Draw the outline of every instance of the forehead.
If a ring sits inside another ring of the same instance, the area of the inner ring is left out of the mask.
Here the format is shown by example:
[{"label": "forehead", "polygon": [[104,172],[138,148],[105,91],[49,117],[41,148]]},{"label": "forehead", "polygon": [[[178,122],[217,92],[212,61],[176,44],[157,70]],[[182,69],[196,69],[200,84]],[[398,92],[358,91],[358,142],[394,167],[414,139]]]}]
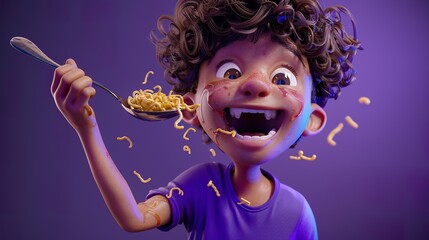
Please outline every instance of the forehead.
[{"label": "forehead", "polygon": [[213,57],[209,59],[207,63],[223,61],[226,58],[235,56],[246,59],[248,61],[254,61],[261,60],[263,61],[276,60],[276,59],[304,65],[306,68],[308,65],[307,60],[291,41],[284,41],[276,37],[274,37],[269,34],[265,34],[260,36],[257,41],[252,41],[250,37],[233,41],[221,46],[215,53]]}]

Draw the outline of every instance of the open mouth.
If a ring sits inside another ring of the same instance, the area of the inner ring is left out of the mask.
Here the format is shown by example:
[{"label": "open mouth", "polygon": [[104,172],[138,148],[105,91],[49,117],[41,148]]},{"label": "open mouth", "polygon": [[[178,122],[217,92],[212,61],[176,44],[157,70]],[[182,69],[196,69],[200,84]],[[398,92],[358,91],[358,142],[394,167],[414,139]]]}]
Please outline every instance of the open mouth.
[{"label": "open mouth", "polygon": [[275,110],[249,109],[245,108],[225,108],[225,118],[228,125],[230,127],[237,132],[236,137],[240,139],[249,140],[265,140],[271,138],[277,131],[280,128],[284,114],[283,111]]}]

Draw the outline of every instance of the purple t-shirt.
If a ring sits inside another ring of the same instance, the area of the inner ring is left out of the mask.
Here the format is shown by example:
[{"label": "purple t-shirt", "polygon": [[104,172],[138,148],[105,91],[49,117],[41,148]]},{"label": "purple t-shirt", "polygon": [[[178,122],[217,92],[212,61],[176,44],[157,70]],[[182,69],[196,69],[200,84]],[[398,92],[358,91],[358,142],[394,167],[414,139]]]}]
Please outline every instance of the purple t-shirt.
[{"label": "purple t-shirt", "polygon": [[[261,206],[254,207],[237,203],[242,202],[235,193],[231,180],[231,175],[234,165],[225,166],[219,163],[204,163],[193,167],[185,171],[165,187],[150,191],[147,198],[157,195],[168,195],[172,187],[179,187],[183,192],[183,196],[176,190],[172,191],[172,196],[169,200],[172,213],[172,221],[158,229],[167,231],[179,224],[184,224],[189,234],[188,239],[292,239],[318,239],[315,220],[311,208],[303,196],[293,189],[279,182],[277,178],[263,170],[263,174],[274,183],[274,190],[270,199]],[[221,195],[218,197],[213,187],[207,185],[211,181]]]}]

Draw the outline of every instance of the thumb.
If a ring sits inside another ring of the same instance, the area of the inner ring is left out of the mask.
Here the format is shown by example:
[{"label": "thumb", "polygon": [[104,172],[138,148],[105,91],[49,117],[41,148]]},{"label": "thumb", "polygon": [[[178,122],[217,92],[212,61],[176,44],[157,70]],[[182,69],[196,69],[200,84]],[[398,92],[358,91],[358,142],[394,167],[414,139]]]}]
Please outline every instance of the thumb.
[{"label": "thumb", "polygon": [[72,59],[70,58],[66,60],[66,64],[73,65],[71,66],[77,67],[77,65],[75,61]]}]

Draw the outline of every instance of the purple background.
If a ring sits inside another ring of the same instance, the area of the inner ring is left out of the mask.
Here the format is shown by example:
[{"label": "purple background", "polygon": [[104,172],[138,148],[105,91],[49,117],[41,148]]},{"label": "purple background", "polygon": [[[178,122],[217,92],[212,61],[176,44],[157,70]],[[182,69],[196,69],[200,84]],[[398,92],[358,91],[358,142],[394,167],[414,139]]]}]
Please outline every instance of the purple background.
[{"label": "purple background", "polygon": [[[73,57],[89,76],[110,87],[124,97],[139,88],[147,70],[155,71],[147,86],[163,85],[162,72],[155,60],[154,48],[148,40],[149,32],[156,28],[156,19],[161,14],[172,13],[175,1],[125,1],[0,0],[0,94],[2,102],[1,116],[0,175],[0,239],[184,239],[186,234],[182,225],[167,233],[154,230],[142,233],[126,233],[120,229],[108,211],[92,178],[78,138],[57,109],[50,94],[50,84],[53,68],[30,59],[9,47],[10,37],[23,36],[32,40],[52,58],[62,63],[69,57]],[[427,98],[429,69],[427,63],[429,35],[427,13],[429,9],[426,1],[370,0],[321,0],[323,7],[339,4],[347,6],[357,20],[359,37],[365,49],[358,53],[355,62],[358,72],[358,80],[343,92],[339,100],[329,102],[326,108],[329,118],[326,129],[317,136],[303,139],[295,150],[289,151],[263,167],[306,196],[314,211],[321,239],[426,239],[429,234],[429,126]],[[211,161],[208,146],[200,144],[200,134],[191,133],[189,143],[182,139],[182,132],[173,129],[173,120],[162,122],[141,122],[127,115],[109,94],[99,90],[92,102],[107,146],[118,167],[123,173],[138,200],[143,200],[148,190],[164,185],[185,169],[197,163]],[[343,131],[336,136],[337,146],[333,148],[326,143],[326,135],[348,114],[361,125],[357,130],[345,124]],[[307,155],[318,154],[315,162],[288,160],[301,148]],[[134,142],[134,147],[129,150],[126,142],[117,141],[116,136],[128,135]],[[144,178],[151,177],[151,183],[143,184],[132,174],[133,169],[139,171]],[[373,102],[368,106],[359,104],[357,99],[367,95]],[[192,149],[192,155],[185,154],[181,149],[187,143]],[[228,163],[227,158],[218,151],[217,161]]]}]

